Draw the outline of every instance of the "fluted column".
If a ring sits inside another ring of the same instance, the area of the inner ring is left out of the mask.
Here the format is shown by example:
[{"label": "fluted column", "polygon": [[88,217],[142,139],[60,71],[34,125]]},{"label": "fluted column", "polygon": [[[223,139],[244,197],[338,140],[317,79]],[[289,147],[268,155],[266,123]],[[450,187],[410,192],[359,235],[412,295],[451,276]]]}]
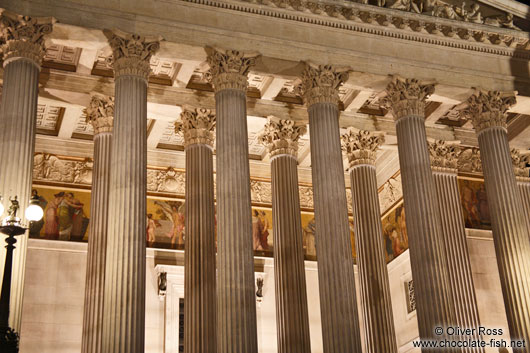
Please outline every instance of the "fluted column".
[{"label": "fluted column", "polygon": [[147,82],[150,71],[149,60],[159,47],[159,40],[121,32],[105,30],[106,35],[113,50],[115,86],[115,109],[114,126],[111,151],[111,161],[109,207],[109,220],[106,265],[103,334],[103,351],[107,353],[144,353],[145,322],[146,230],[146,216],[147,102]]},{"label": "fluted column", "polygon": [[[434,181],[431,169],[425,127],[425,99],[434,92],[434,85],[421,83],[414,79],[403,79],[395,76],[386,89],[387,94],[383,102],[391,111],[396,121],[399,157],[402,179],[404,204],[407,217],[407,227],[412,275],[415,288],[419,334],[421,339],[441,338],[434,334],[435,327],[453,325],[455,312],[450,286],[445,249],[442,236],[440,213]],[[447,349],[436,349],[432,352],[447,352]]]},{"label": "fluted column", "polygon": [[518,187],[521,194],[523,210],[524,215],[525,214],[528,226],[528,229],[530,229],[530,176],[529,172],[530,168],[526,167],[527,164],[530,163],[530,154],[521,154],[517,149],[512,149],[511,154]]},{"label": "fluted column", "polygon": [[397,347],[393,317],[388,275],[384,246],[375,166],[377,149],[384,141],[384,137],[365,131],[356,132],[350,128],[347,133],[342,135],[342,145],[349,161],[355,233],[355,237],[360,288],[365,338],[366,342],[365,353],[397,353]]},{"label": "fluted column", "polygon": [[275,291],[278,353],[311,353],[308,313],[303,245],[298,184],[297,161],[298,140],[307,130],[305,125],[297,125],[292,121],[269,117],[263,132],[259,137],[261,142],[268,147],[271,160],[272,203],[273,221],[274,255]]},{"label": "fluted column", "polygon": [[489,208],[492,220],[492,231],[509,329],[512,339],[525,339],[527,343],[526,348],[513,350],[518,353],[526,353],[530,352],[530,289],[530,250],[529,231],[523,210],[521,194],[517,186],[508,143],[506,121],[508,108],[517,102],[513,93],[502,93],[495,91],[477,91],[468,100],[464,113],[471,118],[478,137]]},{"label": "fluted column", "polygon": [[302,84],[299,88],[309,112],[310,143],[316,231],[316,241],[323,341],[324,353],[361,353],[361,341],[354,275],[354,264],[352,255],[344,174],[339,128],[338,91],[340,86],[348,77],[347,70],[334,68],[328,65],[317,66],[308,63],[302,75]]},{"label": "fluted column", "polygon": [[[478,309],[470,262],[461,202],[458,188],[457,169],[459,150],[458,146],[448,144],[444,141],[437,141],[429,144],[430,157],[441,217],[442,238],[445,246],[449,280],[455,307],[455,322],[456,326],[468,328],[478,328],[480,324]],[[484,352],[484,348],[477,347],[475,348],[463,348],[462,351],[468,353],[475,353]],[[476,333],[471,335],[476,342],[482,338]],[[467,341],[470,337],[466,336],[460,338]]]},{"label": "fluted column", "polygon": [[184,136],[186,159],[186,202],[185,273],[185,312],[184,349],[186,353],[215,353],[217,349],[216,344],[216,282],[215,215],[213,169],[213,150],[215,119],[215,115],[211,110],[197,108],[193,109],[186,107],[181,115],[181,120],[175,124],[175,130]]},{"label": "fluted column", "polygon": [[247,76],[249,69],[254,63],[254,57],[237,51],[206,48],[211,77],[215,92],[217,121],[216,132],[217,212],[218,221],[217,262],[218,275],[217,282],[217,326],[218,334],[217,341],[218,353],[257,353],[257,331],[252,234],[250,184],[246,103]]},{"label": "fluted column", "polygon": [[107,238],[108,216],[108,205],[110,181],[111,157],[111,144],[114,110],[114,98],[94,93],[89,106],[86,110],[87,120],[92,124],[94,131],[94,151],[92,185],[90,205],[91,209],[90,234],[88,241],[87,263],[85,287],[84,310],[82,336],[82,353],[102,353],[103,319],[103,310],[105,275],[105,265]]},{"label": "fluted column", "polygon": [[[0,43],[4,42],[1,49],[3,56],[3,87],[0,114],[0,194],[6,200],[17,195],[22,211],[26,209],[31,196],[35,142],[36,115],[38,96],[38,79],[41,66],[41,62],[45,52],[44,43],[44,36],[52,32],[53,24],[55,20],[51,18],[34,18],[14,14],[4,10],[0,16],[0,23],[2,35]],[[23,290],[27,244],[27,233],[19,237],[13,255],[13,260],[9,324],[15,331],[20,332],[22,309]],[[0,266],[4,265],[5,250],[2,245],[0,252]],[[22,218],[25,212],[21,212]]]}]

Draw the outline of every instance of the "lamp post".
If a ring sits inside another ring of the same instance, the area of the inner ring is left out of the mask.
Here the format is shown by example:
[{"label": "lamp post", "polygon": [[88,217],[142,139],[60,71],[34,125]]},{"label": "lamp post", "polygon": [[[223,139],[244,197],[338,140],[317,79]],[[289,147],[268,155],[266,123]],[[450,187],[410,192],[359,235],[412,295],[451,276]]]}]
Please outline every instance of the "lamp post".
[{"label": "lamp post", "polygon": [[[11,204],[8,210],[8,215],[1,223],[0,228],[0,232],[8,236],[5,240],[7,244],[5,262],[0,300],[0,351],[4,353],[18,353],[19,339],[19,334],[9,327],[9,311],[10,301],[11,279],[13,251],[15,247],[16,240],[15,236],[24,234],[27,228],[22,225],[21,220],[17,215],[19,207],[19,203],[16,196],[11,200]],[[38,196],[33,196],[25,213],[26,218],[30,221],[37,221],[41,219],[43,215],[43,211],[38,202]],[[4,207],[0,202],[0,215],[3,215]]]}]

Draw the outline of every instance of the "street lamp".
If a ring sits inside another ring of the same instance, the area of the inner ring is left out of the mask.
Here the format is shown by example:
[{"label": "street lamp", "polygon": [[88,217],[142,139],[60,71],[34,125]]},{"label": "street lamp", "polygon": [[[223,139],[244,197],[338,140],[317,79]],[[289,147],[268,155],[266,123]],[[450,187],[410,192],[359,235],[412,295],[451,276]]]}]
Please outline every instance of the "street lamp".
[{"label": "street lamp", "polygon": [[[15,236],[24,234],[27,228],[23,226],[19,217],[17,217],[17,212],[20,206],[16,196],[10,200],[11,204],[8,210],[8,215],[1,223],[0,228],[0,232],[8,236],[5,240],[7,244],[5,262],[0,300],[0,352],[7,353],[18,353],[19,338],[19,334],[9,327],[9,317],[10,295],[11,283],[12,261],[14,246],[16,242]],[[39,198],[35,194],[31,199],[28,207],[25,212],[26,219],[31,222],[40,220],[43,215],[43,211],[39,204]],[[4,207],[0,201],[0,215],[3,215]]]}]

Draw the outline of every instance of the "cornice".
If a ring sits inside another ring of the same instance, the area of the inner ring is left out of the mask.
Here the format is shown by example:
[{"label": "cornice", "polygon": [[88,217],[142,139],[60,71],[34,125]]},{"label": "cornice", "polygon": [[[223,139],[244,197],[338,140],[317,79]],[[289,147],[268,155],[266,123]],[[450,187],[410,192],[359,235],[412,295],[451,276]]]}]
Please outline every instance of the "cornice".
[{"label": "cornice", "polygon": [[530,34],[526,32],[480,24],[435,17],[398,10],[351,2],[335,1],[269,0],[160,0],[167,2],[182,2],[251,14],[276,18],[344,30],[447,47],[504,56],[530,59]]}]

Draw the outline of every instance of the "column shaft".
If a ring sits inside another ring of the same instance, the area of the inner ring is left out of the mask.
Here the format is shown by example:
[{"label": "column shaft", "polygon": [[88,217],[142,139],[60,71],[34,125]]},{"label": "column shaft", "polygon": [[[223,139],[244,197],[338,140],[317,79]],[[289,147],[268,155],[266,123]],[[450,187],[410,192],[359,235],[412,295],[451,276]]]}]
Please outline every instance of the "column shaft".
[{"label": "column shaft", "polygon": [[[449,284],[446,255],[441,232],[441,221],[433,175],[431,169],[424,120],[423,116],[417,115],[409,115],[399,118],[396,124],[399,156],[403,186],[403,193],[405,209],[407,217],[407,228],[412,272],[416,296],[418,321],[420,337],[424,339],[434,338],[434,328],[438,326],[449,326],[453,324],[455,313],[453,300]],[[446,352],[447,350],[438,349],[433,352]]]},{"label": "column shaft", "polygon": [[[22,218],[31,196],[35,139],[37,102],[38,98],[38,81],[40,66],[32,60],[25,58],[16,58],[4,63],[2,102],[0,109],[1,119],[0,129],[3,135],[0,154],[0,193],[6,200],[17,195],[20,205],[20,213]],[[10,317],[9,324],[15,331],[20,332],[22,309],[23,289],[25,273],[25,263],[27,248],[27,232],[17,238],[16,248],[13,255],[13,261],[10,306]],[[1,260],[2,266],[5,251],[3,246],[1,252],[3,256]]]},{"label": "column shaft", "polygon": [[248,155],[248,140],[245,90],[236,89],[223,89],[217,91],[215,95],[216,102],[217,124],[216,146],[218,221],[218,254],[217,258],[218,278],[217,287],[218,353],[257,353],[257,331],[253,249],[252,238],[250,178]]},{"label": "column shaft", "polygon": [[297,162],[296,157],[288,154],[281,154],[274,157],[271,164],[274,252],[275,289],[276,299],[276,312],[278,336],[278,353],[311,353],[304,259],[298,183]]},{"label": "column shaft", "polygon": [[121,353],[140,353],[144,351],[145,326],[146,216],[147,120],[147,79],[133,75],[121,75],[116,78],[115,87],[115,117],[111,156],[112,166],[110,178],[109,219],[105,283],[104,352]]},{"label": "column shaft", "polygon": [[[456,326],[464,328],[478,328],[480,324],[478,309],[473,280],[470,262],[461,202],[458,189],[457,176],[456,172],[444,172],[433,170],[434,181],[437,193],[441,216],[442,236],[445,246],[447,261],[449,280],[455,306]],[[484,352],[484,348],[464,348],[463,352],[475,353]],[[479,340],[482,338],[477,334],[472,335],[474,340]],[[466,336],[461,339],[467,339],[470,337]]]},{"label": "column shaft", "polygon": [[213,177],[213,135],[212,131],[215,124],[215,116],[210,110],[202,109],[190,110],[186,108],[181,115],[182,122],[175,123],[176,132],[183,132],[185,141],[186,165],[186,226],[185,249],[185,315],[184,348],[187,353],[213,353],[217,352],[216,311],[216,271],[214,182]]},{"label": "column shaft", "polygon": [[[512,339],[526,339],[526,343],[530,342],[530,246],[528,225],[523,211],[521,194],[517,187],[511,159],[506,130],[504,127],[496,126],[483,129],[478,133],[478,137],[489,208],[492,218],[492,228],[496,253],[509,328]],[[526,348],[513,351],[519,353],[530,353],[530,347],[527,343]]]},{"label": "column shaft", "polygon": [[528,178],[520,178],[519,176],[517,183],[521,196],[523,207],[523,212],[526,216],[528,227],[529,230],[530,228],[530,179]]},{"label": "column shaft", "polygon": [[329,103],[315,103],[308,107],[311,142],[310,142],[316,230],[316,242],[318,261],[318,269],[324,353],[361,353],[361,343],[355,286],[354,269],[354,264],[352,255],[344,174],[339,131],[339,113],[337,104]]},{"label": "column shaft", "polygon": [[88,243],[87,262],[84,307],[82,343],[82,353],[102,353],[103,320],[103,311],[105,276],[105,265],[107,238],[108,216],[109,209],[108,205],[109,195],[111,161],[111,147],[112,133],[106,132],[94,135],[94,156],[91,197],[91,206],[90,235]]},{"label": "column shaft", "polygon": [[352,168],[350,172],[354,220],[357,261],[358,266],[361,298],[366,344],[366,353],[378,353],[382,352],[391,353],[397,352],[397,346],[394,325],[387,267],[384,253],[381,218],[377,187],[376,170],[374,165],[360,164]]}]

